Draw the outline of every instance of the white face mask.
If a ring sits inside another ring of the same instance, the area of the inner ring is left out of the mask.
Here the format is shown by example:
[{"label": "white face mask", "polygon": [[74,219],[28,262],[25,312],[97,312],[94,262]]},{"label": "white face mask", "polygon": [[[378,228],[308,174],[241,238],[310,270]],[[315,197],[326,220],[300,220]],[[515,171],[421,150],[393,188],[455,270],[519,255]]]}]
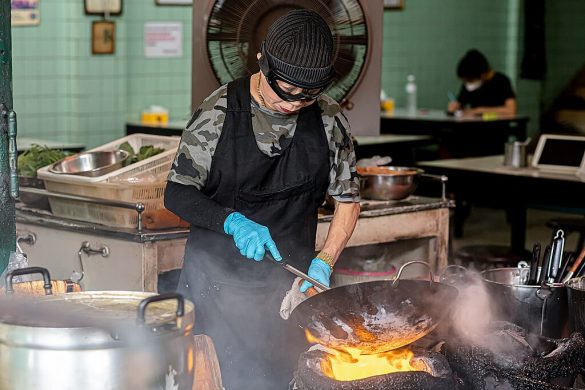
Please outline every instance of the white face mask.
[{"label": "white face mask", "polygon": [[482,86],[482,81],[480,80],[476,80],[478,81],[468,82],[467,82],[464,84],[467,91],[470,92],[474,91],[478,89]]}]

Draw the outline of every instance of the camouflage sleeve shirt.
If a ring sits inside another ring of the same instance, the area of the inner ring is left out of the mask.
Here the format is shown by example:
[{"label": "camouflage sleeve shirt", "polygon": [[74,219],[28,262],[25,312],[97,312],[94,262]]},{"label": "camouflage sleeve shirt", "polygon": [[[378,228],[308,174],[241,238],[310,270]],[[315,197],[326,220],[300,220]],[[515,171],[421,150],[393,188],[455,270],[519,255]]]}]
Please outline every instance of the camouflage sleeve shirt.
[{"label": "camouflage sleeve shirt", "polygon": [[[176,157],[167,180],[181,184],[194,186],[200,190],[204,188],[210,171],[212,161],[221,133],[227,108],[227,87],[225,84],[215,91],[202,103],[189,122],[183,134]],[[337,102],[325,95],[319,97],[318,104],[323,111],[322,118],[329,147],[330,165],[328,194],[340,202],[360,202],[359,181],[356,174],[356,160],[352,142],[347,142],[350,127]],[[297,115],[286,115],[272,111],[260,106],[252,99],[251,108],[253,129],[258,147],[265,154],[271,156],[278,155],[292,139],[296,130]]]}]

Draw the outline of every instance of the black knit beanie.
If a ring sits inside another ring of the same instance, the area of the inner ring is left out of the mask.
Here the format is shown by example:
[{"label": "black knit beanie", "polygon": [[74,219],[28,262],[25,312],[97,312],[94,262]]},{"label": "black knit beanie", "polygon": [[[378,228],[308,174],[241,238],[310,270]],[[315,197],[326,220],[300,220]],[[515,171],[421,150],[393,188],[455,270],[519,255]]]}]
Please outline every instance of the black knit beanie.
[{"label": "black knit beanie", "polygon": [[305,88],[319,88],[328,85],[331,81],[333,74],[332,68],[333,60],[333,39],[330,28],[322,17],[314,11],[306,9],[292,11],[278,19],[272,24],[262,45],[262,56],[259,63],[262,71],[266,76],[269,69],[275,69],[285,76],[291,84]]}]

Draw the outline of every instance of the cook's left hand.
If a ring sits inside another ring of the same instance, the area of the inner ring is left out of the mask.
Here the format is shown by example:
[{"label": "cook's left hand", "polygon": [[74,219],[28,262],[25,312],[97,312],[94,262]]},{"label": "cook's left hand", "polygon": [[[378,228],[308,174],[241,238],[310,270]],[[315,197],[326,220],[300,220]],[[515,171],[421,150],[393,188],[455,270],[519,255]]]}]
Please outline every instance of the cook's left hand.
[{"label": "cook's left hand", "polygon": [[[318,258],[314,258],[308,270],[308,276],[309,276],[328,287],[329,287],[330,283],[330,277],[332,270],[330,266],[322,260]],[[313,286],[310,282],[304,281],[300,288],[300,292],[304,293],[311,287]]]}]

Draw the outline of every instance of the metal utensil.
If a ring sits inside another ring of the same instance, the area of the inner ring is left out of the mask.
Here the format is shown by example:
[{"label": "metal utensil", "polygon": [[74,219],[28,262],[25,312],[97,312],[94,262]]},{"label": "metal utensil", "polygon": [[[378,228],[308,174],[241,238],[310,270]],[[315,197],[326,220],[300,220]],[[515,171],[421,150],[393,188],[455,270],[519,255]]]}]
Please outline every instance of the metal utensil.
[{"label": "metal utensil", "polygon": [[284,261],[277,261],[269,252],[264,255],[270,260],[281,266],[281,267],[313,285],[314,286],[322,291],[330,290],[330,288],[294,267]]},{"label": "metal utensil", "polygon": [[581,261],[581,263],[578,269],[574,275],[572,276],[576,278],[577,277],[585,276],[585,261]]},{"label": "metal utensil", "polygon": [[551,251],[550,261],[551,261],[550,267],[550,271],[547,278],[547,283],[553,283],[557,277],[561,264],[564,248],[564,231],[559,229],[556,234],[553,240]]},{"label": "metal utensil", "polygon": [[575,273],[580,269],[581,264],[582,264],[585,257],[585,248],[583,248],[581,252],[575,261],[567,274],[562,280],[563,283],[565,283],[572,278]]},{"label": "metal utensil", "polygon": [[79,153],[75,155],[69,156],[53,164],[49,168],[49,172],[56,174],[65,174],[95,177],[103,175],[117,169],[122,168],[124,162],[129,156],[128,152],[121,150],[116,151],[98,151]]},{"label": "metal utensil", "polygon": [[548,280],[548,276],[550,271],[550,257],[551,249],[550,245],[547,245],[544,252],[542,260],[542,265],[540,273],[538,279],[538,283],[539,285],[544,283]]},{"label": "metal utensil", "polygon": [[573,260],[574,256],[574,252],[568,252],[564,257],[561,268],[555,280],[556,283],[562,283],[563,276],[564,276],[569,266]]},{"label": "metal utensil", "polygon": [[540,243],[536,243],[533,247],[532,255],[531,260],[530,266],[530,270],[528,282],[527,284],[530,285],[535,285],[537,281],[539,263],[541,247]]}]

